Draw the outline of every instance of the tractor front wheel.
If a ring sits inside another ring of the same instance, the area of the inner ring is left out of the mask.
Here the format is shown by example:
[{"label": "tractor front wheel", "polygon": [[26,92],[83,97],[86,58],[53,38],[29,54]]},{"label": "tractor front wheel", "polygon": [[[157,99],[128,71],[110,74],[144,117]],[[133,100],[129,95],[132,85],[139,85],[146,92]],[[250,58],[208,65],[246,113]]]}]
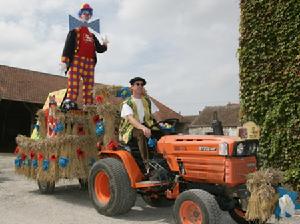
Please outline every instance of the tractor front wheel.
[{"label": "tractor front wheel", "polygon": [[189,223],[198,224],[215,224],[219,223],[221,214],[220,213],[220,209],[217,202],[214,197],[214,196],[207,192],[199,189],[193,189],[184,192],[179,195],[175,202],[174,209],[174,216],[176,224],[191,224]]},{"label": "tractor front wheel", "polygon": [[109,216],[113,216],[122,214],[126,213],[134,206],[136,199],[136,190],[131,187],[131,183],[128,176],[127,172],[124,167],[122,162],[120,160],[113,158],[104,158],[96,162],[91,169],[88,182],[89,194],[95,207],[98,212],[104,215]]}]

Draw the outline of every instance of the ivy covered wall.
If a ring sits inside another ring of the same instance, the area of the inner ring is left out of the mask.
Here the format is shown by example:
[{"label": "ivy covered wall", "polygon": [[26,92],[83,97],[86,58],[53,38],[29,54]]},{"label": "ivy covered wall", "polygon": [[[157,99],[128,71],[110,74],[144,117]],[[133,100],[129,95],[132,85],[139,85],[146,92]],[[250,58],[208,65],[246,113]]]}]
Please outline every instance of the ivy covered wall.
[{"label": "ivy covered wall", "polygon": [[240,7],[241,11],[240,34],[239,63],[240,65],[240,94],[242,121],[252,120],[262,127],[259,157],[261,165],[267,167],[271,166],[285,171],[286,179],[295,187],[300,188],[300,0],[240,0]]}]

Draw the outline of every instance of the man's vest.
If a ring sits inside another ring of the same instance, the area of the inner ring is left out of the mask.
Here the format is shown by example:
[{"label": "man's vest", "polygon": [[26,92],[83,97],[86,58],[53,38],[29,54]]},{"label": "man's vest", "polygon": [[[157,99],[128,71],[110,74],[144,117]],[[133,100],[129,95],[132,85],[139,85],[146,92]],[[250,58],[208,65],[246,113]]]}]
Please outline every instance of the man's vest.
[{"label": "man's vest", "polygon": [[[132,131],[134,127],[131,124],[127,119],[122,118],[122,119],[119,130],[119,139],[125,143],[127,144],[131,139],[132,137]],[[145,124],[148,128],[151,128],[152,127],[154,123],[153,119],[151,115],[151,103],[150,99],[144,96],[141,98],[142,100],[144,111],[144,121],[140,121],[140,122]],[[122,105],[126,104],[132,108],[133,112],[133,117],[137,120],[139,120],[137,111],[137,107],[131,95],[127,100],[125,100]]]}]

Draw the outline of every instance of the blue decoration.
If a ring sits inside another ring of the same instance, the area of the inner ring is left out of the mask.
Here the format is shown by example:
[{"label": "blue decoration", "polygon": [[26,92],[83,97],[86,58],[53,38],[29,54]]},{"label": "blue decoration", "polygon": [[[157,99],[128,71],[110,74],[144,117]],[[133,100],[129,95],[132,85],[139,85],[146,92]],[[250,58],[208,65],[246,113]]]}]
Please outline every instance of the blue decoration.
[{"label": "blue decoration", "polygon": [[24,164],[25,165],[29,167],[31,166],[31,160],[29,159],[25,159]]},{"label": "blue decoration", "polygon": [[[300,204],[298,203],[296,203],[297,197],[298,197],[298,193],[294,191],[289,191],[286,189],[282,187],[279,187],[276,189],[278,194],[279,194],[279,198],[286,194],[290,197],[292,201],[295,205],[296,209],[299,209],[300,208]],[[275,217],[278,219],[280,216],[281,210],[279,206],[279,204],[278,202],[274,212],[275,213]],[[286,212],[286,217],[291,217],[291,215],[287,213]]]},{"label": "blue decoration", "polygon": [[61,168],[65,168],[68,164],[69,163],[69,159],[65,157],[61,156],[59,159],[58,163]]},{"label": "blue decoration", "polygon": [[35,128],[38,132],[40,127],[38,123],[37,122],[34,126],[34,130]]},{"label": "blue decoration", "polygon": [[91,158],[89,162],[89,166],[93,166],[93,164],[97,161],[93,158]]},{"label": "blue decoration", "polygon": [[18,157],[15,159],[15,166],[19,168],[22,166],[22,161],[20,156],[16,156]]},{"label": "blue decoration", "polygon": [[117,97],[121,97],[121,98],[125,99],[131,96],[131,91],[129,87],[122,87],[121,89],[117,91]]},{"label": "blue decoration", "polygon": [[60,122],[57,122],[53,130],[55,133],[58,133],[63,131],[64,129],[64,124],[63,123],[59,121]]},{"label": "blue decoration", "polygon": [[150,138],[152,137],[149,138],[147,143],[149,148],[154,149],[156,148],[157,140],[154,138]]},{"label": "blue decoration", "polygon": [[33,159],[32,162],[32,166],[35,170],[38,166],[38,161],[35,159]]},{"label": "blue decoration", "polygon": [[43,160],[43,164],[42,165],[43,171],[45,171],[49,169],[49,160]]},{"label": "blue decoration", "polygon": [[70,15],[69,16],[69,29],[70,31],[76,28],[83,27],[89,27],[98,33],[100,33],[100,21],[101,20],[97,19],[89,23],[85,22],[83,22]]},{"label": "blue decoration", "polygon": [[104,122],[102,121],[100,121],[96,123],[96,135],[99,136],[103,135],[105,131]]}]

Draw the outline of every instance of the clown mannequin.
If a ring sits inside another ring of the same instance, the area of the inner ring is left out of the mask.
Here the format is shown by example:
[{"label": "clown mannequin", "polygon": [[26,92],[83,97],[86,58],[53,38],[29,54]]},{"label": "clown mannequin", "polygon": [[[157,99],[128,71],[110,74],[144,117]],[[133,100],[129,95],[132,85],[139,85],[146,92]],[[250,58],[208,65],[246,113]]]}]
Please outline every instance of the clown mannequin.
[{"label": "clown mannequin", "polygon": [[[87,26],[81,26],[70,31],[67,36],[61,60],[61,70],[68,74],[68,88],[66,98],[64,103],[71,105],[76,105],[75,103],[77,99],[79,91],[79,83],[81,78],[83,82],[83,102],[85,105],[94,103],[93,102],[94,71],[97,60],[96,53],[104,53],[107,49],[107,45],[108,41],[106,38],[102,38],[102,45],[99,41],[94,34],[90,32]],[[89,21],[93,14],[93,10],[88,3],[84,3],[78,13],[80,20],[85,23]]]}]

